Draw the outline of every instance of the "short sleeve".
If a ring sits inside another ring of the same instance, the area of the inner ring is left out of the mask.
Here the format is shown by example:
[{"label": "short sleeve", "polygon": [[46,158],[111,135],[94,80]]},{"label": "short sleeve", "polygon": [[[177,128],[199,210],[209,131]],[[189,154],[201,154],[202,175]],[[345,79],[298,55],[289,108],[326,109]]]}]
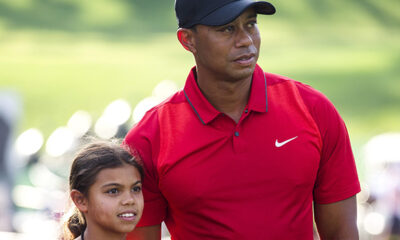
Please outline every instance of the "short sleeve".
[{"label": "short sleeve", "polygon": [[319,167],[313,191],[314,201],[319,204],[327,204],[343,200],[353,196],[361,190],[354,158],[348,133],[344,122],[331,102],[321,93],[304,84],[299,84],[299,90],[307,106],[319,129],[323,142]]},{"label": "short sleeve", "polygon": [[133,155],[138,155],[142,162],[144,169],[143,189],[144,203],[144,208],[142,217],[137,226],[139,227],[146,226],[158,225],[165,219],[167,206],[166,201],[158,187],[157,160],[160,138],[157,114],[154,108],[144,116],[142,120],[129,131],[123,142],[123,144],[127,145]]}]

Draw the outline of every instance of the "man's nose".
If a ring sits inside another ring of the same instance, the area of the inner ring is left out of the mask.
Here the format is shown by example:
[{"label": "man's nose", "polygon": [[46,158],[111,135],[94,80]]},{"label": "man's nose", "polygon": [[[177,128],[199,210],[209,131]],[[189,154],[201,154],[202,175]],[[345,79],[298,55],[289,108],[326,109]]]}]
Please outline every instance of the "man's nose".
[{"label": "man's nose", "polygon": [[252,44],[253,42],[253,40],[250,33],[245,29],[241,28],[239,28],[236,33],[236,47],[246,47]]}]

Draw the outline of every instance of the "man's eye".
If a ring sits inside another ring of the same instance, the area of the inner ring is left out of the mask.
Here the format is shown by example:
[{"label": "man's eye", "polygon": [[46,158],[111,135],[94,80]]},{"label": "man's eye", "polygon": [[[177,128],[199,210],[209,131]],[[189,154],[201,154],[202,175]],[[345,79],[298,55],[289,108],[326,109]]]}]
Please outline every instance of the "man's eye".
[{"label": "man's eye", "polygon": [[223,28],[219,31],[229,33],[234,31],[234,27],[232,26],[228,26]]},{"label": "man's eye", "polygon": [[114,188],[109,190],[105,193],[112,194],[117,194],[119,192],[118,189]]},{"label": "man's eye", "polygon": [[248,27],[250,28],[254,27],[257,23],[256,21],[251,21],[253,22],[248,23]]},{"label": "man's eye", "polygon": [[136,186],[132,188],[132,191],[135,192],[141,192],[142,188],[140,186]]}]

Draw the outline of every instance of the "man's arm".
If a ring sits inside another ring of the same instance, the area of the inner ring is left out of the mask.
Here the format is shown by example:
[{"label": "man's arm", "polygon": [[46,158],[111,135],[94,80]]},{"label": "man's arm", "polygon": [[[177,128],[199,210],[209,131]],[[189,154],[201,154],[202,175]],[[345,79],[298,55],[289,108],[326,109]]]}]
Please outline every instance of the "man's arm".
[{"label": "man's arm", "polygon": [[161,224],[157,225],[141,227],[138,227],[134,229],[134,231],[128,234],[127,240],[160,240],[161,238]]},{"label": "man's arm", "polygon": [[358,231],[357,226],[357,212],[356,195],[347,199],[337,202],[329,204],[314,204],[314,208],[315,220],[320,237],[323,240],[355,240],[359,239]]}]

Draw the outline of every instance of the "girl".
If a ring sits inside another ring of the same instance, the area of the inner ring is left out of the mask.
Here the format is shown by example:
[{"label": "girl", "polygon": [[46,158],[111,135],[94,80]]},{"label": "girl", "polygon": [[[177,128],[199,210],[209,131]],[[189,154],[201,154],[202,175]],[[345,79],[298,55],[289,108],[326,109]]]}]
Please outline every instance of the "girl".
[{"label": "girl", "polygon": [[76,208],[74,214],[67,220],[64,236],[65,240],[73,239],[82,240],[98,240],[105,239],[110,240],[119,239],[117,240],[125,239],[127,233],[133,230],[141,217],[143,208],[142,182],[143,176],[143,171],[142,167],[135,158],[130,155],[129,152],[117,145],[110,143],[101,142],[97,143],[93,143],[84,148],[75,158],[72,164],[69,180],[70,190],[70,196]]}]

